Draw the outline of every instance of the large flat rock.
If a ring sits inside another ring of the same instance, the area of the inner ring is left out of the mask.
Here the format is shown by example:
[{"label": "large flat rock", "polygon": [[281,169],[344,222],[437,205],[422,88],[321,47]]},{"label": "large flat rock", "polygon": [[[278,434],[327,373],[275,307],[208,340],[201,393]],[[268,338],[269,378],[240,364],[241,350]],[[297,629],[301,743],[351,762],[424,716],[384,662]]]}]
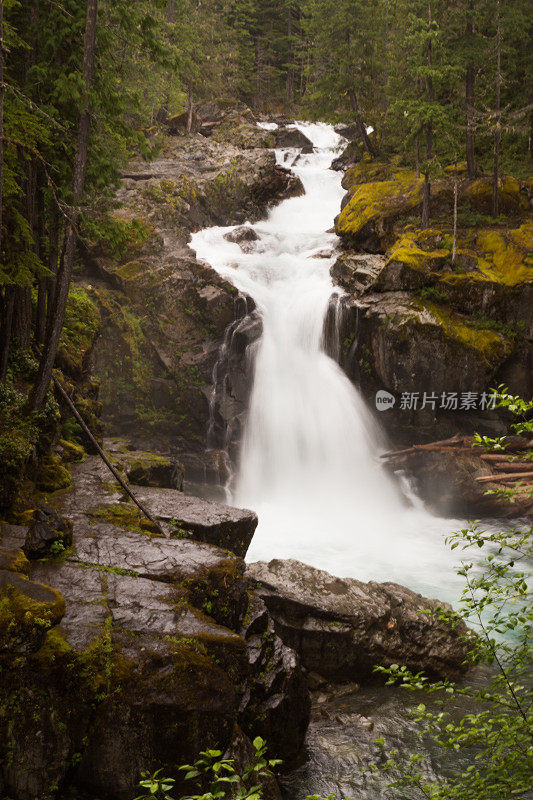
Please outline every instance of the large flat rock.
[{"label": "large flat rock", "polygon": [[223,504],[186,495],[175,490],[144,487],[133,487],[138,498],[156,518],[166,521],[172,521],[177,531],[183,534],[189,534],[192,539],[227,548],[241,557],[245,556],[258,523],[257,515],[250,510],[234,508]]},{"label": "large flat rock", "polygon": [[269,563],[259,562],[247,566],[246,575],[274,618],[277,632],[285,644],[299,652],[306,667],[325,676],[358,680],[370,675],[374,667],[380,665],[403,664],[415,671],[422,671],[435,676],[456,676],[462,672],[466,652],[464,623],[453,628],[427,612],[446,605],[435,600],[428,599],[406,588],[393,583],[365,583],[352,579],[341,579],[295,560],[273,560]]}]

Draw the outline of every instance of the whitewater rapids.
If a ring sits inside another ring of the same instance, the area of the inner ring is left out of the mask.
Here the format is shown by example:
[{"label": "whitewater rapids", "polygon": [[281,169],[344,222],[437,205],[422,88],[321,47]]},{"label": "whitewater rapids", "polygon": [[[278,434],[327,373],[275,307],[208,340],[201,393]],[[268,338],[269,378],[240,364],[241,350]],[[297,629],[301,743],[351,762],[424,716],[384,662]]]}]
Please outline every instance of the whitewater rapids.
[{"label": "whitewater rapids", "polygon": [[337,245],[337,237],[330,230],[342,200],[341,174],[328,169],[342,142],[331,126],[321,123],[297,123],[297,127],[314,143],[314,153],[305,156],[296,150],[277,150],[277,162],[290,167],[303,183],[305,195],[284,201],[269,213],[268,219],[251,226],[259,238],[250,254],[223,237],[234,227],[211,227],[193,235],[191,244],[200,259],[207,261],[220,275],[254,299],[263,322],[263,335],[257,347],[253,388],[232,503],[256,511],[260,520],[247,559],[295,558],[339,576],[371,580],[392,580],[429,595],[453,601],[460,595],[460,583],[453,568],[455,561],[444,542],[444,537],[464,524],[459,521],[439,519],[428,512],[412,493],[384,471],[378,457],[387,445],[360,395],[338,365],[324,352],[323,327],[330,297],[335,290],[329,272],[335,256],[323,257]]}]

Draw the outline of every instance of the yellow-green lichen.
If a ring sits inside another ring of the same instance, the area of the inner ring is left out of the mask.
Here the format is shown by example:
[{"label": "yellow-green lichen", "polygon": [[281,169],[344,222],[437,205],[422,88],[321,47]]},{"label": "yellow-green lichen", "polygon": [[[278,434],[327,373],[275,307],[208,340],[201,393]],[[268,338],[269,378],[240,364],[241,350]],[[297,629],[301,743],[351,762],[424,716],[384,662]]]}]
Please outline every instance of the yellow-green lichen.
[{"label": "yellow-green lichen", "polygon": [[374,182],[364,183],[356,188],[351,198],[341,213],[337,222],[337,232],[346,234],[355,235],[369,222],[378,223],[384,219],[416,208],[422,202],[422,179],[417,179],[415,173],[408,170],[396,169],[391,180],[382,180]]},{"label": "yellow-green lichen", "polygon": [[428,239],[427,233],[435,235],[439,232],[431,230],[423,233],[419,231],[404,233],[391,249],[387,264],[394,261],[402,263],[412,268],[419,270],[425,270],[434,268],[439,262],[443,262],[450,257],[450,250],[446,248],[442,248],[431,250],[426,250],[421,247],[419,242],[423,242]]},{"label": "yellow-green lichen", "polygon": [[469,348],[476,350],[489,365],[501,360],[511,352],[512,344],[502,335],[490,329],[468,326],[468,319],[457,314],[445,307],[432,302],[424,301],[417,301],[423,309],[428,310],[440,326],[447,337]]},{"label": "yellow-green lichen", "polygon": [[484,275],[495,281],[509,285],[533,282],[533,272],[532,243],[525,244],[533,230],[533,225],[529,223],[513,231],[506,233],[493,230],[480,232],[476,239],[476,246],[482,255],[478,263],[478,267]]}]

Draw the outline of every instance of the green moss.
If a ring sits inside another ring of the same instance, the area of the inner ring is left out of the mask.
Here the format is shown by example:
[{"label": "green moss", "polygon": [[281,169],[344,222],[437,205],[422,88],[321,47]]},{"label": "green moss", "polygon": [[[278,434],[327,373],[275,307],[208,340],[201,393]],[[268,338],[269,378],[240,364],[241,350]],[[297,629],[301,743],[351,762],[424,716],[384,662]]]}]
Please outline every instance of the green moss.
[{"label": "green moss", "polygon": [[[528,203],[526,194],[521,192],[521,183],[511,176],[505,175],[501,177],[499,188],[499,205],[503,212],[513,214],[528,212]],[[491,177],[482,177],[475,181],[466,188],[461,197],[461,202],[465,202],[475,211],[490,214],[492,207],[493,186]]]},{"label": "green moss", "polygon": [[483,231],[477,236],[476,246],[481,252],[483,257],[479,260],[479,268],[481,272],[491,279],[509,285],[514,285],[524,282],[533,282],[533,260],[531,251],[533,247],[533,223],[528,223],[513,231],[506,233],[494,231]]},{"label": "green moss", "polygon": [[138,250],[153,237],[153,227],[142,220],[136,218],[130,219],[123,217],[105,215],[105,216],[84,220],[84,235],[93,243],[99,245],[104,253],[114,258],[122,259],[133,250]]},{"label": "green moss", "polygon": [[30,563],[22,550],[4,550],[0,549],[0,569],[3,569],[24,575],[28,575],[30,570]]},{"label": "green moss", "polygon": [[445,307],[432,302],[424,301],[419,301],[422,307],[430,312],[442,328],[447,337],[456,341],[462,345],[475,350],[481,355],[488,364],[492,364],[511,352],[512,346],[510,342],[500,334],[490,329],[468,325],[468,318],[462,317]]},{"label": "green moss", "polygon": [[54,589],[28,580],[16,573],[12,573],[0,590],[0,650],[24,651],[34,649],[36,644],[39,644],[48,629],[57,624],[65,613],[65,602],[62,596]]},{"label": "green moss", "polygon": [[382,180],[365,183],[356,187],[351,199],[342,211],[337,222],[337,232],[356,236],[364,226],[370,222],[378,223],[385,218],[406,212],[419,206],[422,200],[423,179],[417,179],[415,173],[405,169],[395,169],[390,180]]},{"label": "green moss", "polygon": [[418,242],[428,241],[429,235],[438,235],[438,231],[429,230],[424,232],[419,231],[415,231],[404,233],[391,249],[387,263],[394,261],[400,262],[412,268],[419,270],[426,270],[434,267],[450,257],[450,250],[446,248],[442,248],[430,250],[423,249]]},{"label": "green moss", "polygon": [[81,372],[84,355],[90,350],[100,327],[100,316],[96,306],[83,287],[71,286],[68,298],[64,324],[61,333],[58,355],[61,365],[69,371],[77,374]]},{"label": "green moss", "polygon": [[43,462],[40,467],[36,476],[36,488],[41,491],[48,492],[52,492],[68,488],[72,485],[72,480],[71,475],[67,468],[62,465],[57,457],[53,455],[49,455]]},{"label": "green moss", "polygon": [[80,462],[84,460],[85,456],[85,451],[83,446],[74,442],[61,439],[59,443],[61,448],[63,461],[68,462]]},{"label": "green moss", "polygon": [[124,503],[97,507],[88,511],[86,514],[94,520],[100,520],[111,524],[119,528],[149,535],[161,536],[158,528],[149,520],[134,506],[129,504]]}]

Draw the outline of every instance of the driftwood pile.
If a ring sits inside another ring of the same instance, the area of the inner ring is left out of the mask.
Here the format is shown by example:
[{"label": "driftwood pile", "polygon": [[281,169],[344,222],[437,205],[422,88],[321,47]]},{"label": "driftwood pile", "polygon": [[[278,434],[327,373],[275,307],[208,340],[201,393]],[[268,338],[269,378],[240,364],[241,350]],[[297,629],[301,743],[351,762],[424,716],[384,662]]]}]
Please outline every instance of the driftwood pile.
[{"label": "driftwood pile", "polygon": [[407,466],[412,456],[424,451],[442,452],[452,454],[468,453],[477,457],[493,470],[493,474],[476,477],[475,480],[480,483],[494,483],[503,484],[512,489],[514,483],[521,492],[527,492],[533,494],[533,441],[527,441],[522,437],[510,436],[506,438],[499,449],[487,450],[477,444],[474,437],[457,435],[448,439],[424,444],[414,445],[405,449],[385,453],[380,457],[393,463],[395,467]]}]

